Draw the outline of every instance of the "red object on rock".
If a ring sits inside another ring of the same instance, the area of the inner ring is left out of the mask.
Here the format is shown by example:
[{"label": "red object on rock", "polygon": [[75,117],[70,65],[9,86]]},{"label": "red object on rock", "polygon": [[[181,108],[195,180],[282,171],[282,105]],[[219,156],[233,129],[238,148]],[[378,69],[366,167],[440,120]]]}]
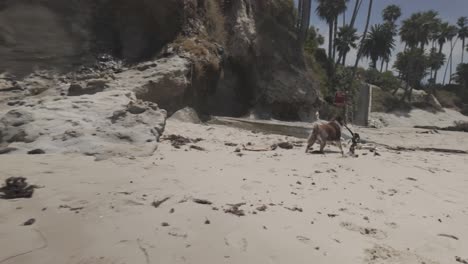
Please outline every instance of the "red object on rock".
[{"label": "red object on rock", "polygon": [[340,91],[339,91],[335,93],[335,97],[334,104],[337,106],[344,106],[345,104],[346,98],[346,94],[344,92]]}]

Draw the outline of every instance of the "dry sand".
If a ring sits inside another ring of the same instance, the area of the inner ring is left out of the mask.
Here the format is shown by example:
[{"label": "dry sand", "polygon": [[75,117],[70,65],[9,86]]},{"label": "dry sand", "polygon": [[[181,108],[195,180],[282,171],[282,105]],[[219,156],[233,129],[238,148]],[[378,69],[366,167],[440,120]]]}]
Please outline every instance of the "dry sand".
[{"label": "dry sand", "polygon": [[[97,162],[90,157],[75,155],[0,155],[1,181],[12,176],[25,176],[29,182],[45,187],[36,190],[32,199],[0,200],[0,264],[59,264],[218,263],[423,263],[456,263],[456,256],[461,261],[468,258],[468,155],[415,151],[397,152],[378,147],[378,156],[366,149],[358,150],[359,158],[342,158],[335,147],[330,147],[325,155],[304,153],[304,146],[288,150],[234,152],[236,147],[224,143],[253,144],[248,148],[261,148],[286,140],[284,136],[268,135],[219,126],[209,126],[169,122],[165,134],[176,134],[204,140],[194,144],[206,151],[189,148],[190,144],[177,149],[165,140],[152,158],[114,159]],[[405,130],[403,140],[398,130],[360,130],[359,132],[389,145],[419,144],[439,144],[467,149],[467,134],[420,134],[421,130]],[[246,203],[237,207],[246,214],[240,217],[224,211],[239,203]],[[207,199],[212,205],[195,203],[192,199]],[[31,226],[21,226],[30,217],[37,221]],[[169,198],[156,209],[151,203]]]}]

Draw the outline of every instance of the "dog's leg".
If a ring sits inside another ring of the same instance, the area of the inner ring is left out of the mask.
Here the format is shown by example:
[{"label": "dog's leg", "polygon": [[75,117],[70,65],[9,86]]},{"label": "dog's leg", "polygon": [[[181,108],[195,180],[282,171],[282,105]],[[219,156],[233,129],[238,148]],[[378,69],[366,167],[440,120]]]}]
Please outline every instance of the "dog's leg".
[{"label": "dog's leg", "polygon": [[324,149],[326,145],[326,140],[324,140],[322,139],[320,143],[320,153],[323,153],[324,151]]},{"label": "dog's leg", "polygon": [[307,142],[307,146],[305,152],[307,153],[311,146],[312,147],[314,145],[317,139],[316,133],[312,132],[309,137]]},{"label": "dog's leg", "polygon": [[341,138],[338,142],[340,150],[341,150],[341,153],[343,157],[345,156],[344,153]]}]

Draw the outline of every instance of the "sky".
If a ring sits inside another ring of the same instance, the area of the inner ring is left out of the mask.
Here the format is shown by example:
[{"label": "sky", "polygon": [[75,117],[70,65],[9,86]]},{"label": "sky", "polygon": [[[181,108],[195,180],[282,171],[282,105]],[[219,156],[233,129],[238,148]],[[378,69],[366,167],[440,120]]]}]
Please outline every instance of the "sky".
[{"label": "sky", "polygon": [[[441,19],[455,25],[457,20],[461,16],[468,16],[468,0],[374,0],[373,11],[371,16],[370,25],[382,23],[381,11],[390,4],[395,4],[400,6],[402,10],[402,15],[398,23],[407,18],[413,13],[423,11],[434,10],[438,12]],[[313,12],[311,19],[311,24],[319,29],[319,31],[325,38],[325,44],[322,46],[327,49],[328,45],[328,27],[326,23],[318,18],[315,12],[317,2],[313,0],[312,5]],[[359,33],[362,34],[366,22],[369,0],[364,0],[362,5],[360,11],[356,24]],[[461,40],[459,40],[456,45],[453,51],[453,66],[454,72],[456,67],[461,61]],[[349,23],[354,6],[355,0],[350,0],[346,14],[346,18]],[[356,51],[352,50],[348,56],[347,63],[354,64],[356,56]],[[403,49],[403,45],[398,37],[394,55]],[[370,64],[365,58],[359,65],[366,67]],[[450,45],[446,44],[444,48],[444,52],[450,52]],[[465,51],[465,62],[468,62],[468,53]],[[393,57],[388,68],[392,66],[395,58]],[[342,17],[340,17],[339,26],[342,22]],[[439,76],[444,75],[439,73]],[[445,70],[445,66],[442,68]]]}]

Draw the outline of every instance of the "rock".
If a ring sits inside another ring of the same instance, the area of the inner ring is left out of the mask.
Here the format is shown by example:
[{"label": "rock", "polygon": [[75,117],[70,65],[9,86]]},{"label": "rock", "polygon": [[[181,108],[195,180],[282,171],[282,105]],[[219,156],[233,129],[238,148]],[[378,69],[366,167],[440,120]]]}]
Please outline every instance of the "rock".
[{"label": "rock", "polygon": [[[164,58],[156,61],[156,67],[155,67],[143,72],[143,75],[139,82],[129,80],[122,84],[129,90],[134,90],[137,98],[142,100],[154,102],[171,113],[180,108],[186,105],[184,97],[185,96],[190,83],[187,77],[190,73],[191,65],[187,59],[177,56],[173,56],[168,58]],[[125,75],[134,74],[131,70],[125,73]]]},{"label": "rock", "polygon": [[144,71],[150,68],[153,68],[157,66],[158,65],[154,62],[148,62],[146,63],[142,63],[136,66],[136,69],[140,71]]},{"label": "rock", "polygon": [[10,147],[6,147],[4,148],[0,148],[0,155],[2,154],[6,154],[17,150],[18,149]]},{"label": "rock", "polygon": [[71,84],[69,88],[68,89],[68,96],[73,96],[90,95],[98,93],[103,91],[108,87],[107,82],[106,80],[98,79],[99,80],[94,80],[88,81],[86,87],[84,87],[80,84],[76,83]]},{"label": "rock", "polygon": [[37,221],[33,218],[32,218],[28,220],[23,223],[23,226],[28,226],[32,225]]},{"label": "rock", "polygon": [[[286,21],[294,21],[294,15],[291,9],[286,10],[281,1],[265,0],[267,1],[242,1],[230,4],[230,10],[226,18],[227,24],[230,29],[225,49],[228,57],[223,66],[224,78],[220,78],[216,93],[208,100],[215,110],[225,115],[232,109],[240,108],[244,113],[248,111],[245,105],[252,101],[256,101],[254,108],[261,109],[264,117],[272,117],[278,119],[293,119],[307,121],[313,121],[316,117],[315,113],[321,102],[319,98],[319,83],[305,66],[303,54],[296,45],[294,24]],[[271,19],[275,17],[284,17],[281,21]],[[233,106],[232,102],[239,102]],[[239,94],[244,97],[239,99]],[[229,105],[227,111],[225,105]],[[267,28],[272,30],[261,30]]]},{"label": "rock", "polygon": [[293,149],[294,147],[292,143],[288,142],[281,142],[277,144],[277,146],[283,149]]},{"label": "rock", "polygon": [[24,127],[34,121],[33,115],[28,111],[21,109],[15,109],[6,113],[0,120],[0,143],[5,142],[9,143],[16,142],[22,142],[29,143],[34,141],[39,135],[35,132],[27,133]]},{"label": "rock", "polygon": [[193,108],[187,107],[186,107],[174,113],[169,119],[169,120],[173,121],[177,121],[189,123],[198,124],[202,123],[197,113]]},{"label": "rock", "polygon": [[32,149],[46,149],[48,153],[79,153],[95,156],[97,160],[106,159],[113,156],[131,156],[135,157],[152,155],[157,148],[159,138],[164,130],[166,118],[166,112],[153,103],[137,100],[134,94],[121,90],[106,90],[83,99],[72,97],[46,97],[26,110],[22,108],[11,110],[2,116],[0,111],[0,142],[9,143],[9,147],[18,148],[17,153],[26,153]]},{"label": "rock", "polygon": [[46,152],[44,150],[40,149],[33,149],[35,150],[28,151],[27,154],[34,155],[45,154]]}]

